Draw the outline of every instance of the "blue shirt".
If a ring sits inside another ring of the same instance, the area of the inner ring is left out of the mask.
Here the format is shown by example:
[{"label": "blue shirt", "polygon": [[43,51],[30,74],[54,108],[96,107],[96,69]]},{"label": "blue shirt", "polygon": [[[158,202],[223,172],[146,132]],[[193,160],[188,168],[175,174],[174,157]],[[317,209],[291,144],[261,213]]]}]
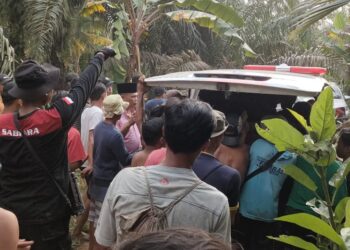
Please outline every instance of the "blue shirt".
[{"label": "blue shirt", "polygon": [[[240,214],[246,218],[268,222],[272,222],[274,218],[276,218],[278,214],[278,200],[279,194],[286,177],[283,171],[283,166],[294,163],[296,158],[295,155],[289,152],[286,152],[277,159],[269,169],[255,176],[246,182],[241,193],[240,202]],[[277,151],[274,145],[262,139],[257,139],[252,145],[250,149],[250,163],[248,173],[249,174],[256,170],[258,168],[265,162],[273,157],[277,152]]]},{"label": "blue shirt", "polygon": [[236,206],[238,202],[240,187],[240,175],[238,171],[226,165],[224,165],[213,156],[205,153],[201,153],[197,158],[194,163],[192,168],[196,175],[203,181],[212,186],[216,188],[220,191],[225,194],[228,199],[229,204],[230,208]]},{"label": "blue shirt", "polygon": [[122,134],[116,129],[114,125],[105,122],[101,122],[95,127],[94,132],[94,139],[93,158],[94,162],[92,179],[91,180],[89,193],[92,199],[102,202],[103,201],[109,185],[113,179],[121,169],[124,166],[130,165],[132,157],[128,152],[125,147]]}]

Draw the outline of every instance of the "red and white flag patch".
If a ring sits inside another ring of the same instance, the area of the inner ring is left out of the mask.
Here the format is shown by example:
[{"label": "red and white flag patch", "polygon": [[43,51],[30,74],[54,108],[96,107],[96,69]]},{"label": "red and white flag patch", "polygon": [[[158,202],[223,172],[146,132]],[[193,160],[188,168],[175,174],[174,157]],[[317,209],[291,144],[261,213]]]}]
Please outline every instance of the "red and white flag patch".
[{"label": "red and white flag patch", "polygon": [[70,105],[74,103],[72,99],[69,97],[65,97],[61,99],[68,105]]}]

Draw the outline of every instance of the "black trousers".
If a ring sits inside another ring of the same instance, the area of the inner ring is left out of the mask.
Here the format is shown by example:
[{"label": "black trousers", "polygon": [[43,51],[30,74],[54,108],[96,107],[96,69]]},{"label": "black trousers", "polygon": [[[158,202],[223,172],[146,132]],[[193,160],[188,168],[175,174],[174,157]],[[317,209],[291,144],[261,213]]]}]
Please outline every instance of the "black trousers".
[{"label": "black trousers", "polygon": [[70,216],[65,217],[59,220],[44,224],[28,224],[19,222],[20,232],[20,239],[33,240],[34,244],[32,245],[31,250],[71,250],[71,239],[69,233],[69,226]]},{"label": "black trousers", "polygon": [[279,244],[275,241],[268,239],[267,236],[277,236],[279,233],[278,227],[278,223],[272,222],[271,223],[262,221],[252,220],[244,217],[238,214],[233,232],[233,237],[240,242],[243,246],[245,250],[274,250],[281,249]]}]

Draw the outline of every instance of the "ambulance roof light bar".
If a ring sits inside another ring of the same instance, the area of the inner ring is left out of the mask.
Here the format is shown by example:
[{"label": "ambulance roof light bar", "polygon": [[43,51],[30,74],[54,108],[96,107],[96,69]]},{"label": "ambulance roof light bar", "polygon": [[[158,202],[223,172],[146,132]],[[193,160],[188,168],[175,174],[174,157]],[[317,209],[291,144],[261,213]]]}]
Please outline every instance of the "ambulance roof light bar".
[{"label": "ambulance roof light bar", "polygon": [[279,65],[245,65],[244,68],[246,70],[261,70],[270,71],[287,72],[303,74],[319,75],[323,75],[327,73],[327,69],[326,68],[318,67],[311,67],[293,66],[289,66],[286,64],[283,64]]}]

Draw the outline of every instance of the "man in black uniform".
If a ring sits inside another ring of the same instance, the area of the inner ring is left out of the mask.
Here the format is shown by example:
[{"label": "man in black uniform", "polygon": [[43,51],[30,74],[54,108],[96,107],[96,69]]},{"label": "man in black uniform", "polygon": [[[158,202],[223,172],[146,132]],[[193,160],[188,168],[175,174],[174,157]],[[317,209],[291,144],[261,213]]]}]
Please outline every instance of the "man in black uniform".
[{"label": "man in black uniform", "polygon": [[[0,206],[15,213],[18,218],[20,227],[20,238],[34,241],[33,249],[53,250],[70,249],[69,225],[70,211],[68,204],[59,190],[43,167],[44,164],[50,174],[63,191],[67,193],[69,185],[67,155],[67,132],[81,112],[96,83],[102,69],[103,61],[116,54],[112,49],[105,48],[95,54],[90,63],[81,75],[78,84],[72,88],[68,96],[54,102],[52,107],[46,110],[40,108],[50,101],[52,94],[52,90],[59,79],[59,69],[47,64],[40,65],[33,61],[26,61],[19,65],[14,74],[16,85],[10,91],[10,95],[23,100],[23,105],[19,110],[18,114],[5,114],[0,116],[0,160],[2,167],[0,174]],[[20,131],[24,133],[32,147],[43,164],[33,156]],[[16,120],[20,129],[17,129]]]}]

